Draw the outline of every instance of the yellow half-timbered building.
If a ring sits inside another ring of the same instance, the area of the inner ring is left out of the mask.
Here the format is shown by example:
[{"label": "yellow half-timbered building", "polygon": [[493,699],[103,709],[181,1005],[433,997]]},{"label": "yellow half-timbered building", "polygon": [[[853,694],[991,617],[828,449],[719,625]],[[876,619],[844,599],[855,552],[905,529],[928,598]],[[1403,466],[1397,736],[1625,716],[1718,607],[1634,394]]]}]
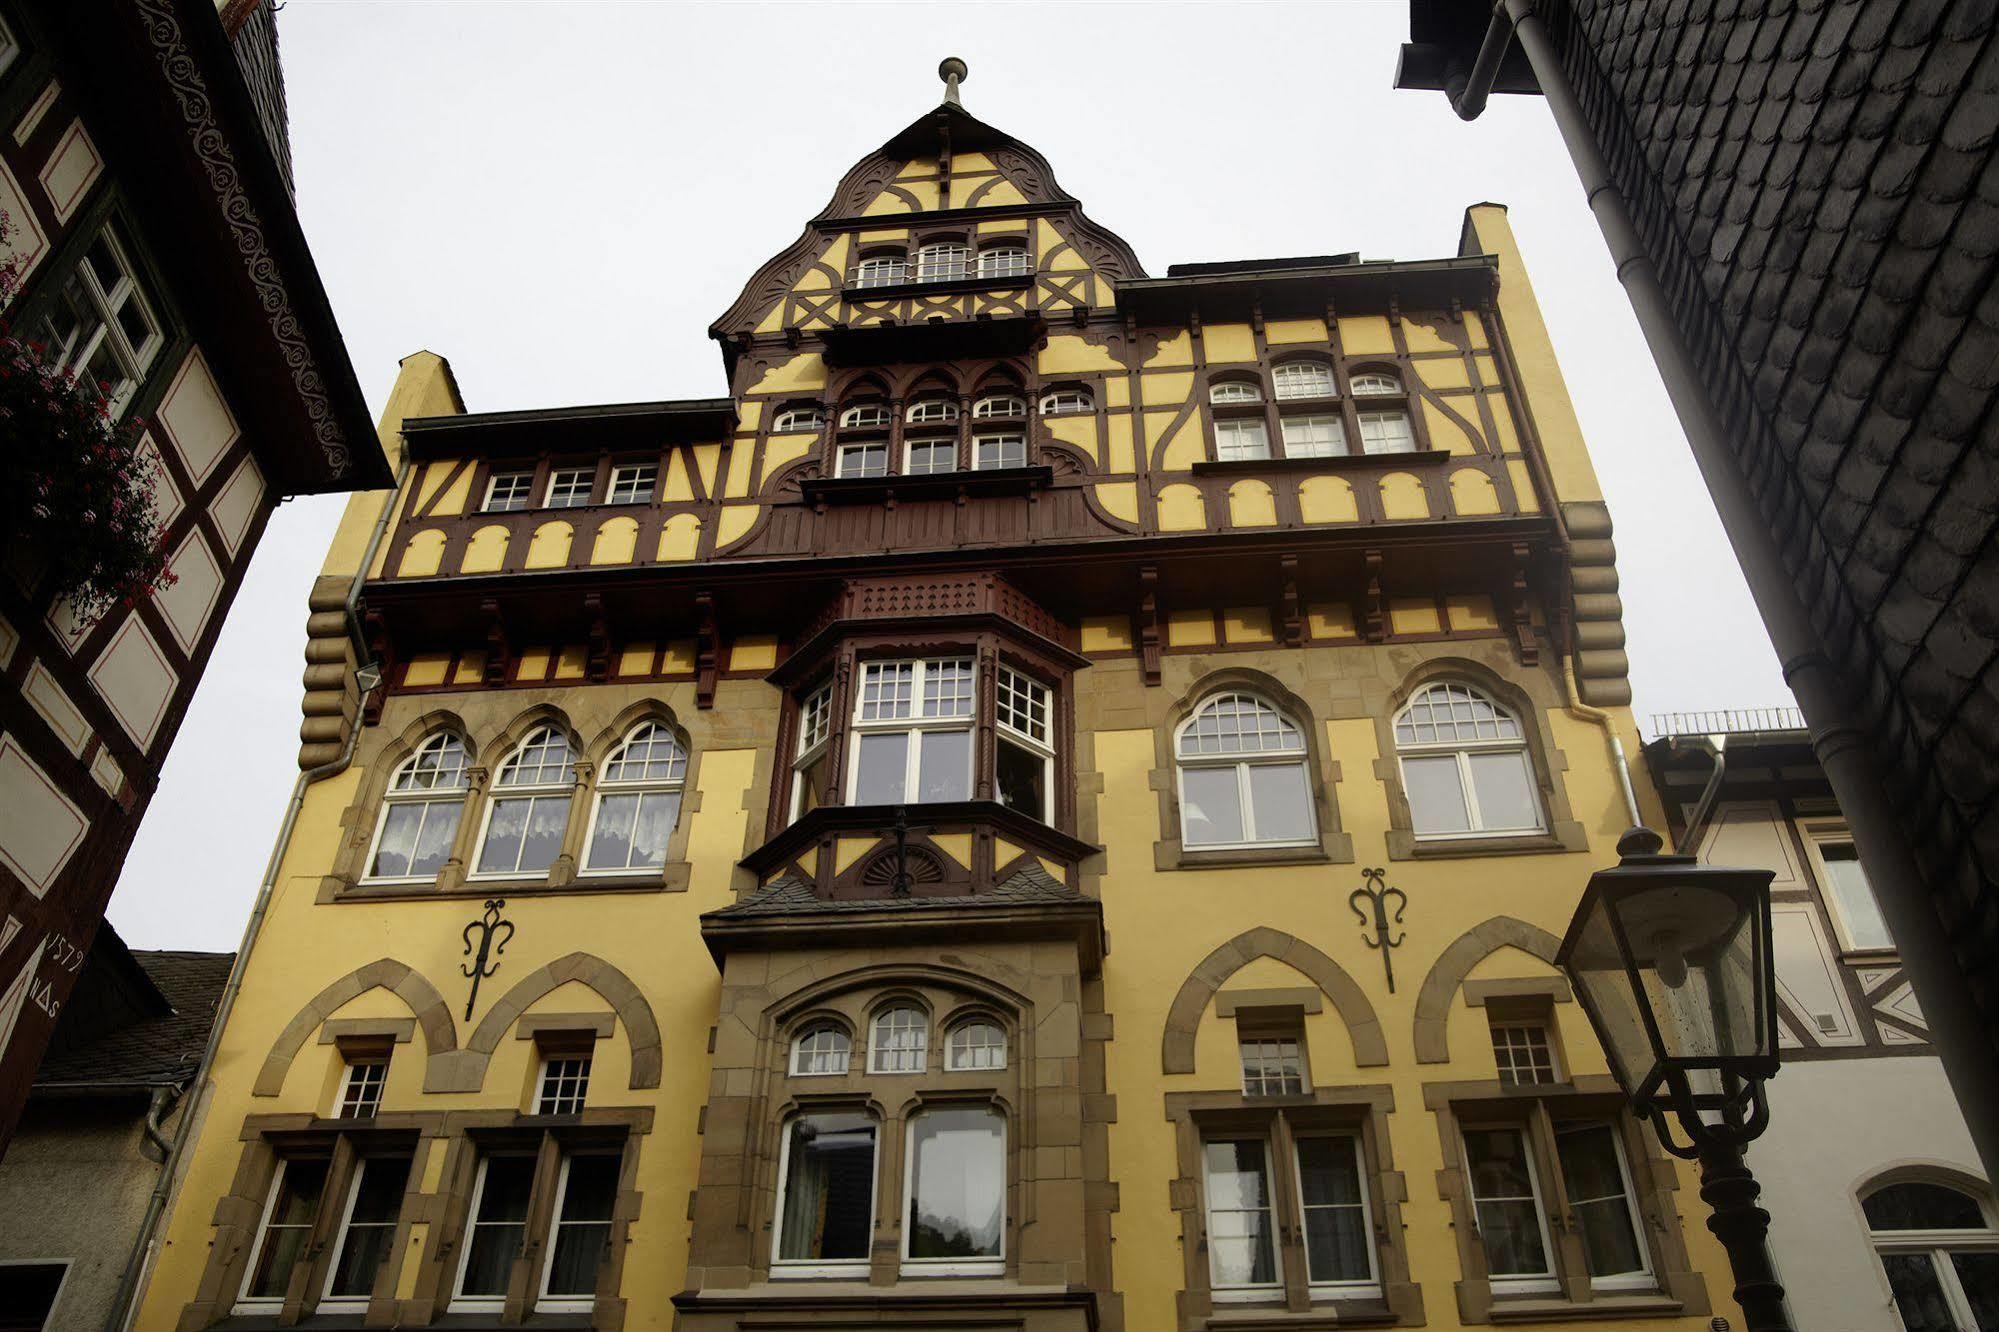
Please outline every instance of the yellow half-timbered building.
[{"label": "yellow half-timbered building", "polygon": [[[1471,207],[1457,255],[1391,263],[1345,255],[1177,266],[1158,278],[1062,190],[1039,153],[966,113],[952,96],[848,171],[827,207],[716,322],[727,396],[549,411],[467,414],[439,356],[406,359],[380,428],[401,483],[352,502],[312,596],[301,765],[319,771],[287,832],[142,1307],[146,1330],[289,1325],[1108,1330],[1537,1324],[1706,1329],[1728,1286],[1689,1173],[1623,1112],[1600,1051],[1550,958],[1584,882],[1628,825],[1660,813],[1635,749],[1609,520],[1503,207]],[[375,659],[357,672],[350,615]]]}]

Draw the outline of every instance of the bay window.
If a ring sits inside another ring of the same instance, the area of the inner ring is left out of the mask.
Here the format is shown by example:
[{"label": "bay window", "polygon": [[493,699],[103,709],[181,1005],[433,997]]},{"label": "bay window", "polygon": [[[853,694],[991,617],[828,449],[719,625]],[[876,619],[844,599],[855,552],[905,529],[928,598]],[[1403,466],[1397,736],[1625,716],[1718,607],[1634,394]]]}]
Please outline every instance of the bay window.
[{"label": "bay window", "polygon": [[830,686],[822,686],[807,696],[798,711],[798,736],[794,761],[790,802],[790,817],[794,820],[813,809],[828,803],[832,723],[832,692]]},{"label": "bay window", "polygon": [[848,803],[890,805],[913,802],[953,801],[970,799],[974,668],[970,659],[865,662],[853,720],[855,734]]},{"label": "bay window", "polygon": [[937,1275],[997,1275],[1002,1273],[1006,1183],[1004,1125],[1000,1115],[990,1108],[943,1108],[924,1112],[910,1121],[903,1264],[904,1272]]},{"label": "bay window", "polygon": [[878,1129],[873,1119],[861,1113],[805,1113],[791,1120],[784,1135],[780,1162],[772,1270],[773,1277],[862,1275],[866,1272],[873,1231]]},{"label": "bay window", "polygon": [[1052,822],[1054,754],[1050,729],[1050,691],[1045,686],[1008,667],[999,668],[996,686],[996,716],[998,732],[995,750],[995,784],[999,800],[1008,807],[1044,822]]},{"label": "bay window", "polygon": [[841,445],[837,451],[835,475],[842,478],[871,477],[885,477],[889,470],[889,445],[885,440]]},{"label": "bay window", "polygon": [[957,471],[957,441],[953,438],[910,440],[906,446],[905,474],[910,475],[930,475]]}]

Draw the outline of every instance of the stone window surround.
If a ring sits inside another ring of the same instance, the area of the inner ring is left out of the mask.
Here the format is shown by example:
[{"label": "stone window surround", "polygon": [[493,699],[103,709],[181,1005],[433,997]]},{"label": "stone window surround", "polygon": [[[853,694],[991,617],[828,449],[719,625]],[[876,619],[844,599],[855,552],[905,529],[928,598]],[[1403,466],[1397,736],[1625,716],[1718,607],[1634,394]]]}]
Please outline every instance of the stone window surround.
[{"label": "stone window surround", "polygon": [[[1310,1051],[1304,1024],[1305,1014],[1324,1012],[1323,994],[1315,986],[1276,989],[1221,991],[1215,998],[1214,1009],[1217,1017],[1234,1020],[1237,1030],[1238,1063],[1237,1068],[1239,1086],[1248,1076],[1241,1059],[1241,1045],[1253,1040],[1286,1039],[1296,1042],[1301,1084],[1307,1095],[1313,1088]],[[1283,1096],[1259,1095],[1247,1098],[1257,1106],[1290,1098]]]},{"label": "stone window surround", "polygon": [[[332,874],[321,879],[318,901],[510,897],[560,892],[686,891],[692,870],[687,857],[693,815],[701,808],[698,781],[702,750],[666,703],[646,698],[626,708],[596,738],[585,744],[564,711],[546,702],[532,705],[495,732],[480,737],[453,712],[438,710],[425,713],[384,744],[367,761],[367,777],[343,818],[352,833],[344,842]],[[637,724],[654,720],[672,731],[687,754],[679,815],[669,839],[663,869],[621,875],[577,876],[596,795],[596,773]],[[578,779],[572,791],[561,850],[546,874],[472,880],[469,869],[476,859],[485,803],[491,796],[491,768],[479,762],[482,754],[502,762],[526,737],[541,726],[553,726],[570,739]],[[381,815],[384,794],[397,768],[431,735],[447,728],[464,737],[470,782],[450,855],[433,882],[366,882],[367,860]]]},{"label": "stone window surround", "polygon": [[[1518,679],[1503,677],[1485,665],[1460,657],[1439,657],[1423,662],[1407,673],[1390,696],[1387,706],[1373,716],[1377,737],[1376,775],[1386,790],[1390,824],[1386,839],[1389,860],[1465,858],[1510,854],[1555,853],[1589,850],[1586,828],[1574,817],[1561,774],[1567,770],[1567,758],[1555,745],[1545,717],[1547,710],[1563,706],[1544,670],[1521,670]],[[1423,686],[1447,680],[1462,681],[1488,694],[1520,722],[1547,825],[1547,831],[1430,841],[1416,837],[1394,736],[1394,718]]]},{"label": "stone window surround", "polygon": [[[1692,1268],[1678,1224],[1680,1214],[1672,1196],[1679,1186],[1676,1164],[1625,1110],[1623,1094],[1609,1075],[1582,1075],[1562,1083],[1514,1087],[1492,1080],[1424,1083],[1425,1106],[1433,1112],[1442,1145],[1443,1167],[1437,1173],[1438,1194],[1449,1205],[1463,1278],[1455,1284],[1459,1316],[1466,1324],[1708,1316],[1710,1305],[1703,1277]],[[1526,1124],[1539,1171],[1543,1205],[1555,1251],[1552,1260],[1563,1289],[1559,1295],[1494,1296],[1480,1243],[1460,1143],[1461,1124]],[[1591,1287],[1578,1227],[1567,1207],[1555,1153],[1552,1116],[1559,1111],[1609,1121],[1619,1132],[1645,1233],[1639,1236],[1658,1282],[1657,1292],[1594,1292]]]},{"label": "stone window surround", "polygon": [[[970,657],[974,662],[973,761],[970,799],[997,801],[997,672],[1002,667],[1020,672],[1050,690],[1049,745],[1053,752],[1051,828],[1073,834],[1076,816],[1076,753],[1071,665],[1032,645],[1032,632],[1006,622],[976,627],[954,622],[911,621],[871,621],[844,634],[814,654],[824,658],[797,677],[800,682],[785,689],[772,772],[767,839],[790,827],[795,748],[803,702],[823,687],[830,687],[827,750],[832,766],[830,788],[838,798],[826,803],[844,805],[853,748],[855,702],[864,662]],[[913,820],[921,802],[909,801]]]},{"label": "stone window surround", "polygon": [[[1171,1207],[1180,1214],[1184,1280],[1178,1303],[1180,1332],[1217,1328],[1209,1267],[1201,1146],[1208,1136],[1247,1131],[1269,1142],[1285,1297],[1282,1311],[1267,1305],[1224,1305],[1227,1310],[1257,1315],[1255,1325],[1307,1331],[1361,1325],[1423,1325],[1422,1290],[1410,1280],[1401,1209],[1408,1196],[1403,1174],[1394,1168],[1388,1117],[1394,1109],[1394,1089],[1384,1084],[1329,1087],[1290,1097],[1244,1097],[1239,1090],[1168,1093],[1165,1111],[1175,1130],[1177,1177],[1170,1184]],[[1313,1303],[1309,1297],[1300,1208],[1288,1165],[1297,1129],[1353,1132],[1359,1136],[1382,1299]]]},{"label": "stone window surround", "polygon": [[[530,1205],[527,1250],[516,1260],[505,1312],[490,1321],[520,1322],[539,1283],[561,1152],[566,1147],[616,1148],[622,1155],[620,1189],[591,1326],[615,1332],[624,1324],[625,1302],[619,1295],[629,1222],[638,1214],[640,1198],[635,1189],[638,1143],[653,1127],[651,1108],[598,1108],[556,1119],[505,1111],[385,1112],[373,1120],[337,1120],[297,1114],[267,1114],[246,1116],[234,1183],[213,1209],[215,1234],[193,1301],[182,1308],[178,1332],[196,1332],[226,1318],[235,1329],[272,1329],[291,1326],[310,1316],[327,1281],[333,1237],[362,1156],[411,1153],[412,1166],[396,1228],[365,1313],[370,1325],[424,1326],[442,1318],[456,1280],[460,1247],[481,1147],[533,1145],[539,1157]],[[279,1158],[324,1155],[332,1160],[314,1227],[316,1248],[308,1250],[280,1313],[231,1317]],[[428,1226],[412,1299],[396,1298],[414,1225]],[[422,1191],[433,1152],[445,1152],[438,1192]]]},{"label": "stone window surround", "polygon": [[[1341,763],[1327,753],[1322,730],[1323,722],[1306,701],[1272,675],[1256,669],[1230,666],[1204,674],[1173,702],[1155,733],[1156,753],[1152,784],[1159,797],[1162,838],[1154,844],[1154,867],[1160,871],[1265,865],[1354,862],[1351,836],[1342,830],[1335,790],[1342,777]],[[1318,828],[1318,845],[1192,851],[1183,846],[1178,775],[1177,734],[1181,725],[1214,695],[1231,691],[1247,692],[1266,700],[1304,733],[1305,761]]]}]

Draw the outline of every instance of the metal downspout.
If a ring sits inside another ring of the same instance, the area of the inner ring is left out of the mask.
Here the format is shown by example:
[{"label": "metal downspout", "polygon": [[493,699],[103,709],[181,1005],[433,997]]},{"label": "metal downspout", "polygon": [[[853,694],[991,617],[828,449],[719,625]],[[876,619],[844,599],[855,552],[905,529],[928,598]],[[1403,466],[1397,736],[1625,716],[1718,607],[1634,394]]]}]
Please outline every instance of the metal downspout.
[{"label": "metal downspout", "polygon": [[1711,773],[1675,844],[1674,853],[1685,855],[1696,854],[1699,838],[1719,796],[1727,771],[1725,735],[1675,737],[1671,746],[1674,750],[1694,750],[1707,754],[1711,760]]},{"label": "metal downspout", "polygon": [[1530,0],[1504,0],[1514,28],[1578,172],[1623,284],[1795,697],[1812,729],[1814,747],[1851,829],[1988,1177],[1999,1177],[1999,1060],[1902,829],[1865,748],[1866,736],[1855,726],[1842,683],[1812,630],[1774,537],[1762,519],[1686,350],[1656,269],[1645,251],[1562,64],[1559,52]]},{"label": "metal downspout", "polygon": [[1614,720],[1608,712],[1584,703],[1581,699],[1574,668],[1574,649],[1565,645],[1561,665],[1566,711],[1571,716],[1599,727],[1605,734],[1628,818],[1628,827],[1638,827],[1643,824],[1629,773],[1629,765],[1624,747],[1614,728]]},{"label": "metal downspout", "polygon": [[179,1098],[172,1096],[170,1087],[156,1087],[151,1095],[147,1113],[142,1121],[142,1133],[162,1154],[162,1165],[163,1169],[172,1156],[173,1144],[162,1132],[165,1117],[171,1110],[173,1102]]},{"label": "metal downspout", "polygon": [[[157,1251],[156,1232],[170,1199],[183,1154],[210,1097],[212,1067],[252,951],[273,896],[275,883],[309,785],[342,772],[351,762],[362,726],[358,712],[340,754],[328,762],[302,771],[295,782],[242,939],[218,1005],[207,1042],[182,1114],[105,1322],[105,1332],[127,1332],[137,1308],[137,1295]],[[399,463],[392,486],[375,523],[344,605],[351,639],[364,649],[365,639],[355,615],[359,597],[401,491],[407,466]]]},{"label": "metal downspout", "polygon": [[1455,113],[1466,122],[1476,119],[1484,110],[1492,86],[1512,37],[1512,23],[1503,0],[1495,0],[1491,19],[1469,73],[1461,78],[1454,72],[1447,74],[1444,90]]}]

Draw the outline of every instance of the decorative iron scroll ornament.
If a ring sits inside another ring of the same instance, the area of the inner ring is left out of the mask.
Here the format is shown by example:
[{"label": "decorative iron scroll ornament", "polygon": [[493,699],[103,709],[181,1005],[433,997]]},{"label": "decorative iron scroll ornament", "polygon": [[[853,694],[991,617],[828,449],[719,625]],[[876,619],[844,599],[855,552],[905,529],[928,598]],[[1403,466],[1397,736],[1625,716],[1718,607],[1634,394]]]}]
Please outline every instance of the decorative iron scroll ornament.
[{"label": "decorative iron scroll ornament", "polygon": [[[1349,898],[1350,906],[1365,929],[1371,927],[1374,937],[1362,936],[1368,947],[1381,950],[1388,991],[1392,994],[1395,990],[1390,952],[1403,943],[1406,935],[1400,932],[1390,937],[1391,928],[1401,924],[1408,899],[1402,890],[1383,884],[1385,871],[1377,867],[1362,870],[1366,885],[1353,891]],[[1360,903],[1364,898],[1372,905],[1372,921]],[[1389,897],[1396,899],[1392,919],[1387,911]]]},{"label": "decorative iron scroll ornament", "polygon": [[891,883],[891,894],[896,897],[906,897],[910,895],[912,880],[908,869],[907,844],[909,829],[906,807],[898,806],[896,810],[896,818],[893,828],[896,846],[896,871]]},{"label": "decorative iron scroll ornament", "polygon": [[501,918],[504,899],[489,899],[484,904],[484,917],[468,924],[463,931],[465,955],[471,955],[474,950],[472,935],[475,930],[480,932],[476,957],[470,965],[461,964],[461,971],[472,980],[464,1019],[470,1023],[481,980],[496,973],[499,965],[498,958],[515,933],[515,925]]}]

